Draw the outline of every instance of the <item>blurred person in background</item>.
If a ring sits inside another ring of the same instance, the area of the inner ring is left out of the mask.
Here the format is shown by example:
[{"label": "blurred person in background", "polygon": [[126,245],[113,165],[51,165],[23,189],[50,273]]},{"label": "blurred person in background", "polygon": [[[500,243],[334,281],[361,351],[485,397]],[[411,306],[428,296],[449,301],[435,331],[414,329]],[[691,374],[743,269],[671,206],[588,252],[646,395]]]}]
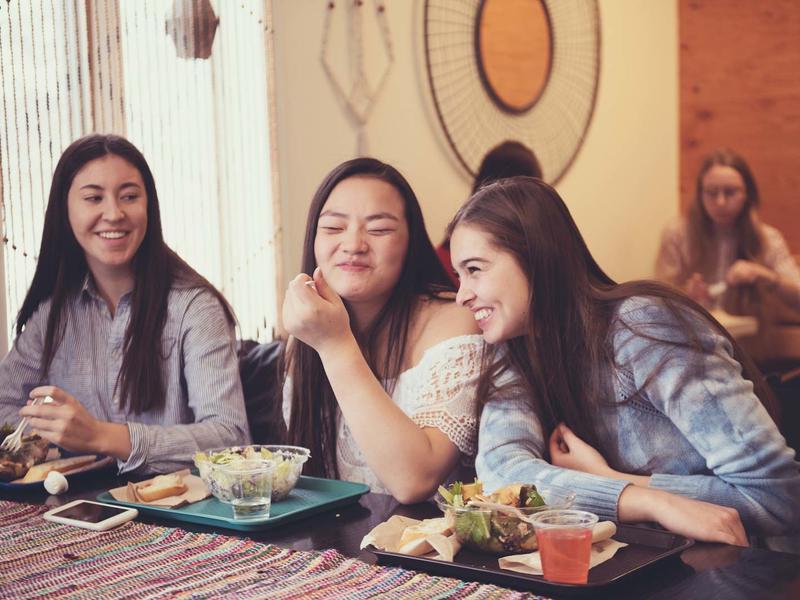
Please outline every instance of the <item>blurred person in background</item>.
[{"label": "blurred person in background", "polygon": [[761,221],[758,212],[760,199],[755,179],[746,161],[731,149],[719,149],[712,152],[704,159],[696,180],[694,199],[686,214],[669,225],[664,231],[656,264],[656,277],[681,289],[693,299],[708,308],[719,306],[729,313],[763,316],[763,302],[766,294],[777,298],[790,308],[800,311],[800,268],[791,254],[783,237],[777,229]]},{"label": "blurred person in background", "polygon": [[[515,176],[526,176],[542,178],[542,170],[538,160],[532,150],[520,142],[507,140],[492,148],[484,157],[474,179],[471,195],[475,193],[480,187],[497,180]],[[450,259],[450,239],[448,234],[436,249],[437,254],[442,264],[455,285],[459,284]]]}]

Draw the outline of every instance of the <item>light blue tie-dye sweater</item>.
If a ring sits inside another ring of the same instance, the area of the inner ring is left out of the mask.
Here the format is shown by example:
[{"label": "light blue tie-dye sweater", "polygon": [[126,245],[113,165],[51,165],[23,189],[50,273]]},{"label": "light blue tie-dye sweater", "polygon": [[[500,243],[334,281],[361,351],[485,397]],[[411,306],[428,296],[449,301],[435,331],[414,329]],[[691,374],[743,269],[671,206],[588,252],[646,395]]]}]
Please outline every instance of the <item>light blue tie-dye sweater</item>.
[{"label": "light blue tie-dye sweater", "polygon": [[[701,353],[665,342],[654,341],[644,336],[681,342],[682,336],[673,316],[660,301],[647,298],[631,298],[621,303],[610,333],[617,365],[608,369],[616,401],[596,408],[600,449],[611,467],[621,472],[651,476],[650,486],[680,495],[736,508],[749,534],[761,536],[783,535],[800,529],[800,466],[753,390],[753,385],[742,377],[740,364],[732,357],[731,343],[704,323],[694,319],[695,329],[707,353]],[[554,467],[543,459],[548,442],[524,397],[503,397],[488,402],[481,417],[477,471],[488,490],[516,481],[561,485],[577,491],[577,507],[600,514],[601,518],[617,520],[618,499],[627,482]],[[636,394],[657,367],[658,375]]]}]

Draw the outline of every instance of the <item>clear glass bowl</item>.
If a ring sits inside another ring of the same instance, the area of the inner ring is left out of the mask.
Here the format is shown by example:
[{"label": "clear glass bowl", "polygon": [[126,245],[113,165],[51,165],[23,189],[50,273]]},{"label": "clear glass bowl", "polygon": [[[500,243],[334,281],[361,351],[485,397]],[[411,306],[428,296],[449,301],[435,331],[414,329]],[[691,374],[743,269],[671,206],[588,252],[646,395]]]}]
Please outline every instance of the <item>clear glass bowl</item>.
[{"label": "clear glass bowl", "polygon": [[271,502],[277,502],[286,498],[295,486],[300,475],[304,464],[310,458],[310,450],[304,447],[281,445],[251,445],[209,449],[195,454],[195,464],[201,477],[213,495],[222,502],[231,503],[232,496],[230,479],[221,467],[234,461],[260,457],[274,462]]},{"label": "clear glass bowl", "polygon": [[[453,528],[456,536],[463,546],[480,551],[496,554],[508,554],[532,552],[537,549],[536,535],[532,524],[514,515],[504,511],[470,506],[460,507],[453,507],[437,495],[436,502],[445,515],[453,521]],[[538,507],[518,508],[526,517],[546,510],[570,508],[575,500],[575,492],[557,486],[537,485],[536,488],[546,504]]]}]

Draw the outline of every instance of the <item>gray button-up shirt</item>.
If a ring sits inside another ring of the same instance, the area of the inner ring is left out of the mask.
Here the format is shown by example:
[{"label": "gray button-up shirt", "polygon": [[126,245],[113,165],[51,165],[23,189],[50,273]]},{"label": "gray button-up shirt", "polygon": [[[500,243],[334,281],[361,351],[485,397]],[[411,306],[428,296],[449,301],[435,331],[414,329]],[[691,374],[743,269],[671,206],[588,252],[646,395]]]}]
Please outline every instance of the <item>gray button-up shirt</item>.
[{"label": "gray button-up shirt", "polygon": [[131,314],[131,293],[122,296],[114,317],[89,278],[81,292],[68,302],[64,336],[54,355],[48,378],[40,380],[39,370],[51,301],[44,301],[31,317],[0,366],[0,422],[17,423],[19,409],[24,403],[30,390],[37,385],[54,385],[74,396],[96,419],[128,425],[133,449],[127,461],[118,461],[119,471],[168,472],[191,464],[196,450],[249,443],[249,435],[235,348],[235,335],[217,298],[207,289],[172,287],[168,299],[168,311],[161,342],[165,383],[165,408],[136,415],[120,405],[118,378],[123,356],[122,351],[125,333]]}]

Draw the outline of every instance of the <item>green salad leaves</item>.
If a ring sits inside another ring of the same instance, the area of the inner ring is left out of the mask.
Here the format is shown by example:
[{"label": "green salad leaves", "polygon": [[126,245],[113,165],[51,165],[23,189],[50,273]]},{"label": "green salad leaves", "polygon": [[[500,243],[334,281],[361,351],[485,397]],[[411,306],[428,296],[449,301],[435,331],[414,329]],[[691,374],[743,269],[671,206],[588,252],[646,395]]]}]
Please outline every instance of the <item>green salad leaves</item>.
[{"label": "green salad leaves", "polygon": [[507,512],[476,507],[469,504],[471,500],[517,507],[521,510],[547,506],[544,500],[534,484],[512,484],[504,487],[489,495],[484,495],[482,483],[476,479],[473,483],[467,484],[456,482],[446,487],[441,485],[438,490],[441,497],[443,510],[451,515],[454,521],[454,530],[457,537],[463,544],[481,550],[496,553],[519,552],[533,551],[536,547],[535,532],[530,524]]}]

